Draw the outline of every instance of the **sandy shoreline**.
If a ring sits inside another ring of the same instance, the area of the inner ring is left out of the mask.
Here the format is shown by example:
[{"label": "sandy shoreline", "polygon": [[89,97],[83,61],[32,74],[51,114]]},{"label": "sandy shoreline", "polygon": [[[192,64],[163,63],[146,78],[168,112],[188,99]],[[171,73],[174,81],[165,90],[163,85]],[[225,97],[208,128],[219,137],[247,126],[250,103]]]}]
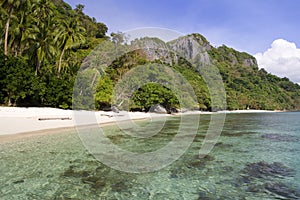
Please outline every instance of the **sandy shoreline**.
[{"label": "sandy shoreline", "polygon": [[111,125],[115,124],[116,120],[121,121],[150,119],[154,117],[165,117],[170,115],[164,114],[160,114],[136,112],[123,112],[118,113],[99,111],[92,112],[90,111],[78,111],[66,110],[51,108],[29,108],[7,107],[0,107],[0,141],[7,140],[10,138],[19,138],[25,136],[49,134],[50,133],[60,132],[61,130],[66,131],[71,130],[76,130],[76,127],[93,126],[100,126]]},{"label": "sandy shoreline", "polygon": [[[127,112],[123,111],[118,113],[99,111],[92,112],[90,111],[79,111],[65,110],[53,108],[30,108],[8,107],[0,107],[0,140],[5,140],[11,137],[14,138],[23,135],[37,135],[58,132],[61,130],[67,131],[68,130],[74,130],[78,126],[90,126],[92,125],[101,126],[113,124],[117,121],[139,120],[146,119],[150,119],[156,117],[166,117],[172,115],[164,114],[160,114],[137,112]],[[249,110],[238,110],[236,111],[223,111],[219,113],[254,113],[277,112],[275,111]],[[209,112],[191,111],[184,114],[213,114]]]}]

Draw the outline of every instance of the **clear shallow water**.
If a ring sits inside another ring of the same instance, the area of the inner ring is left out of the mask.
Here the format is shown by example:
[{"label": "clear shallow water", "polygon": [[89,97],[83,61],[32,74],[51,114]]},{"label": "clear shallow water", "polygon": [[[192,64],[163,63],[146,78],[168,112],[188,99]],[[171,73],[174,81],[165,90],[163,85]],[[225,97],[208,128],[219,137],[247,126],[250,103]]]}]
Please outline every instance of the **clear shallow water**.
[{"label": "clear shallow water", "polygon": [[[109,168],[95,160],[93,156],[89,154],[82,144],[76,132],[67,132],[58,134],[32,137],[13,142],[1,143],[0,150],[0,199],[156,199],[294,199],[299,199],[300,183],[300,113],[263,113],[258,114],[227,114],[224,128],[217,144],[211,153],[204,159],[198,159],[198,153],[203,141],[211,115],[201,115],[201,119],[199,131],[188,151],[179,159],[164,169],[151,173],[137,174],[125,173]],[[147,152],[160,148],[170,141],[175,134],[180,118],[172,117],[166,123],[160,134],[150,139],[133,139],[119,131],[117,127],[104,127],[105,131],[112,142],[125,149],[137,152]],[[144,125],[147,121],[138,123]]]}]

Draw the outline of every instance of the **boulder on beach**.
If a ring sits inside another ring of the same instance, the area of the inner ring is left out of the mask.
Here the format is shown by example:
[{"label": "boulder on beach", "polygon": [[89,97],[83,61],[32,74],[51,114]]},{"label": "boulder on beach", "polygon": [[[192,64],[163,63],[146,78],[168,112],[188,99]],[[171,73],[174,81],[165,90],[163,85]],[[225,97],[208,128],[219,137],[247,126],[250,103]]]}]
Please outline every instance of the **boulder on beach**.
[{"label": "boulder on beach", "polygon": [[118,108],[115,106],[111,106],[111,108],[112,112],[119,113],[120,112]]},{"label": "boulder on beach", "polygon": [[153,105],[150,109],[149,112],[162,114],[166,114],[167,112],[167,110],[162,106],[158,104]]}]

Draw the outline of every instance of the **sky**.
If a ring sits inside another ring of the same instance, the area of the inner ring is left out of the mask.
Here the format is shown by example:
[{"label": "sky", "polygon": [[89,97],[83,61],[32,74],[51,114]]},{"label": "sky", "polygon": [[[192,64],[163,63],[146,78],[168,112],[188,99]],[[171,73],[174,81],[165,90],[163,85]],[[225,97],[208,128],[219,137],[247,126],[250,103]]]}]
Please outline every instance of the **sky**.
[{"label": "sky", "polygon": [[154,27],[165,28],[177,31],[183,34],[199,33],[206,37],[211,44],[216,47],[224,44],[237,50],[246,52],[256,57],[260,68],[264,68],[269,72],[282,77],[287,77],[295,82],[300,83],[300,11],[300,2],[297,0],[288,0],[284,1],[280,0],[64,0],[74,8],[76,4],[81,4],[85,5],[84,12],[88,15],[96,18],[98,22],[103,22],[109,27],[109,32],[126,31],[143,27]]}]

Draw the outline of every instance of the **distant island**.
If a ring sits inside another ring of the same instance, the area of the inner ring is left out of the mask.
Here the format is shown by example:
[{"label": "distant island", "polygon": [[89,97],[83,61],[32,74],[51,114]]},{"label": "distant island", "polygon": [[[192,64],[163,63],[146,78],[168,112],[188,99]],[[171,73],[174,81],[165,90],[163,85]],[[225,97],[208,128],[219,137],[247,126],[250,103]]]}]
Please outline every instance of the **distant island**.
[{"label": "distant island", "polygon": [[[68,109],[72,108],[73,87],[79,70],[83,62],[96,47],[106,43],[108,49],[116,44],[121,47],[128,45],[124,43],[125,35],[119,32],[107,35],[108,28],[104,23],[98,22],[93,18],[83,13],[84,5],[77,5],[75,9],[61,0],[49,1],[38,1],[32,0],[18,3],[7,1],[1,2],[0,41],[1,46],[0,53],[0,105],[35,107],[50,107]],[[255,58],[244,52],[239,52],[227,46],[213,47],[204,36],[196,33],[181,37],[167,43],[157,38],[143,38],[132,41],[132,45],[141,43],[151,47],[148,51],[141,49],[125,53],[114,61],[103,71],[96,67],[86,72],[93,74],[97,69],[101,76],[90,90],[94,92],[94,102],[87,102],[83,99],[84,103],[92,105],[93,109],[104,110],[110,109],[112,105],[111,101],[113,89],[121,77],[136,66],[150,64],[164,64],[181,74],[191,85],[197,98],[197,104],[193,105],[193,110],[213,111],[208,87],[200,72],[212,65],[217,67],[223,80],[226,93],[227,110],[244,110],[248,109],[261,110],[300,110],[300,86],[292,82],[287,78],[280,78],[267,72],[263,69],[259,69]],[[170,112],[177,111],[184,109],[174,93],[168,88],[155,83],[147,83],[133,93],[131,102],[127,106],[128,111],[149,111],[152,105],[161,105]],[[166,79],[155,69],[151,72],[158,79]],[[168,47],[170,52],[160,52],[161,45]],[[182,50],[182,55],[177,55],[173,52]]]}]

